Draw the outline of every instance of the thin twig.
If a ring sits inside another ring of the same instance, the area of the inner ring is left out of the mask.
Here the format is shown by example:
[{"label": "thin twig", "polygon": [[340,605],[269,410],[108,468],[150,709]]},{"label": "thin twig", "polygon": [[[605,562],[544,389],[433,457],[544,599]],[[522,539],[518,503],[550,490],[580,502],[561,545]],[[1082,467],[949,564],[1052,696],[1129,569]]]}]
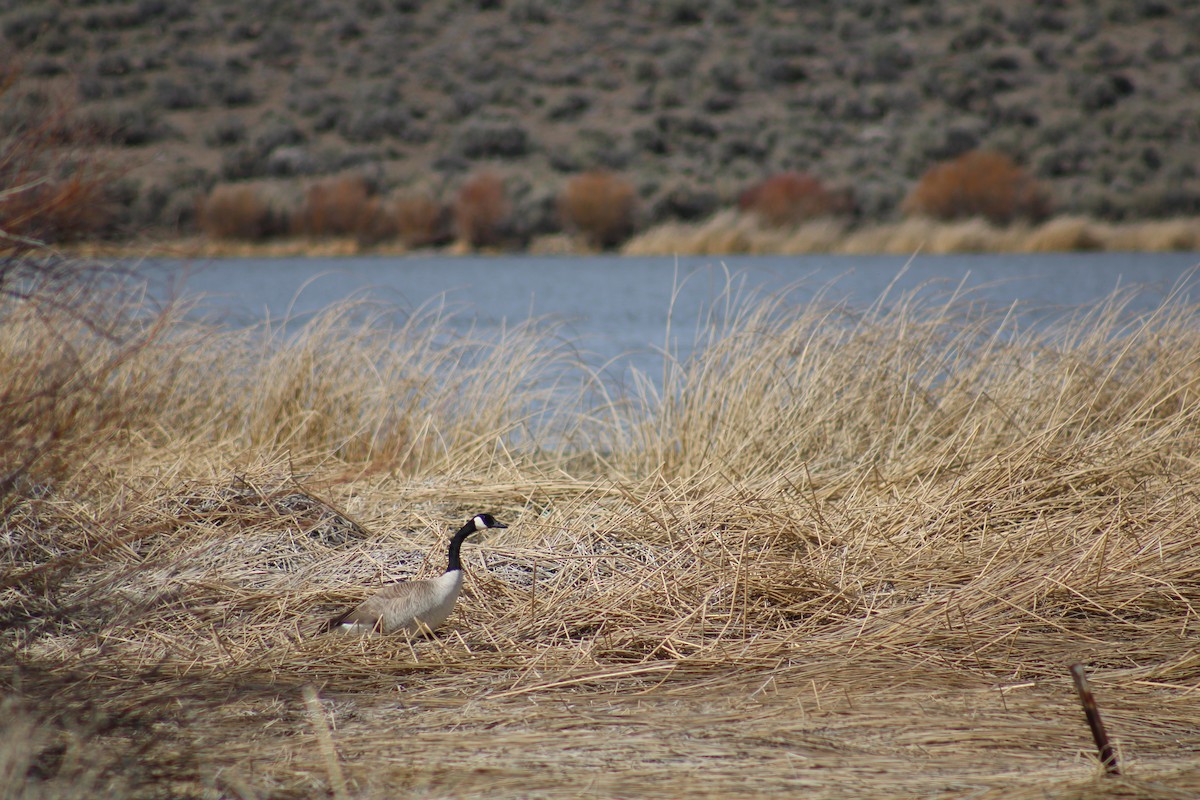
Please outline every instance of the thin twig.
[{"label": "thin twig", "polygon": [[1082,664],[1077,663],[1070,666],[1070,670],[1077,692],[1079,696],[1102,763],[1107,775],[1121,775],[1115,753],[1108,738],[1101,717]]}]

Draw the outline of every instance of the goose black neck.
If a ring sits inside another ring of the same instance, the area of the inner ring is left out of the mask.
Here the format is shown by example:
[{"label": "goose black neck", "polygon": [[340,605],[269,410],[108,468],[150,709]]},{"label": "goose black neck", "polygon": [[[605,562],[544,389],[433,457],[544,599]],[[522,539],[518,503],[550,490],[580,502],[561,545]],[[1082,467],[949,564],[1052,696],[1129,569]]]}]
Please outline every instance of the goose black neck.
[{"label": "goose black neck", "polygon": [[469,535],[477,531],[473,523],[469,523],[458,530],[451,540],[448,551],[448,563],[446,572],[449,572],[462,569],[460,557],[460,549],[462,544]]}]

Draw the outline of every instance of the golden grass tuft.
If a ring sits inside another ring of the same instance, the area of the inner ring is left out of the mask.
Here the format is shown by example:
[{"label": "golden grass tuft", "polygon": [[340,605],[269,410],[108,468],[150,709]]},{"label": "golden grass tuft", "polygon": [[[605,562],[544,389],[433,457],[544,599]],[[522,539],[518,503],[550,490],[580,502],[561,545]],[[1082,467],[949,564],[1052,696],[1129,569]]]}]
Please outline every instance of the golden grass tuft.
[{"label": "golden grass tuft", "polygon": [[1102,226],[1094,221],[1081,217],[1060,217],[1036,227],[1022,243],[1021,248],[1028,252],[1067,252],[1105,250],[1105,232]]},{"label": "golden grass tuft", "polygon": [[750,218],[733,211],[724,211],[699,224],[679,223],[664,223],[637,234],[624,244],[621,251],[623,255],[635,256],[673,254],[705,255],[743,253],[749,252],[759,226]]},{"label": "golden grass tuft", "polygon": [[765,227],[754,215],[729,210],[718,214],[698,225],[683,223],[669,223],[655,227],[632,238],[621,248],[624,255],[652,255],[675,254],[702,255],[746,254],[801,254],[831,252],[845,236],[846,224],[833,218],[818,219],[790,228]]},{"label": "golden grass tuft", "polygon": [[[397,321],[371,305],[353,304],[285,329],[226,331],[175,318],[94,382],[94,396],[122,412],[96,416],[90,436],[61,441],[69,472],[12,487],[2,509],[7,548],[0,552],[0,681],[24,708],[53,707],[58,727],[85,731],[81,752],[136,795],[316,796],[557,796],[579,792],[660,797],[777,793],[867,797],[1185,797],[1199,792],[1196,631],[1200,625],[1200,558],[1194,545],[1200,505],[1200,312],[1178,295],[1146,314],[1128,315],[1126,294],[1049,327],[1029,328],[974,311],[969,297],[893,296],[866,308],[747,295],[716,305],[694,359],[664,358],[662,379],[621,396],[592,381],[554,331],[528,327],[485,342],[437,308]],[[314,638],[319,621],[388,580],[439,572],[448,531],[481,509],[511,526],[466,546],[467,586],[449,625],[435,640]],[[1126,775],[1103,780],[1066,671],[1071,661],[1085,662]],[[37,382],[32,357],[52,366],[51,325],[7,325],[2,343],[29,356],[0,360],[3,381]],[[8,762],[45,764],[25,796],[66,769],[35,747]],[[88,338],[68,326],[64,341],[83,348]]]},{"label": "golden grass tuft", "polygon": [[1200,252],[1200,221],[1192,219],[1171,219],[1169,220],[1148,221],[1109,226],[1105,246],[1109,250],[1129,252]]}]

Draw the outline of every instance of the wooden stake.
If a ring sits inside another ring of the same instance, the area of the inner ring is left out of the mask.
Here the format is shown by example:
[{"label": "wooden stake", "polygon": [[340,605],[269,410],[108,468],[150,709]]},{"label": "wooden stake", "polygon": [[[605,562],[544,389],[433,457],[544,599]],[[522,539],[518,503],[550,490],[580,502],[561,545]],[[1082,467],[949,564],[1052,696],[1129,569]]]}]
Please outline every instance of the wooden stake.
[{"label": "wooden stake", "polygon": [[1115,752],[1110,743],[1082,664],[1077,663],[1070,666],[1070,671],[1078,694],[1082,703],[1088,725],[1091,730],[1100,758],[1107,775],[1121,775]]}]

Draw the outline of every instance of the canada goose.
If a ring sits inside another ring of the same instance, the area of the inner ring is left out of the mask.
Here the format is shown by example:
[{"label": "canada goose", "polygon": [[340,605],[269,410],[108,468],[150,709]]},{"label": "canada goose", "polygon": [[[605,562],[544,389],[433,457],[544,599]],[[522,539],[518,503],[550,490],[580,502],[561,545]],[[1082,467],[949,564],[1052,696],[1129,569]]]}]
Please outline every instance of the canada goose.
[{"label": "canada goose", "polygon": [[467,520],[466,524],[455,533],[449,544],[447,569],[440,577],[389,584],[357,606],[327,622],[323,630],[355,635],[389,634],[401,631],[416,632],[436,629],[448,618],[457,600],[463,581],[460,547],[469,535],[491,528],[507,528],[488,514],[478,514]]}]

